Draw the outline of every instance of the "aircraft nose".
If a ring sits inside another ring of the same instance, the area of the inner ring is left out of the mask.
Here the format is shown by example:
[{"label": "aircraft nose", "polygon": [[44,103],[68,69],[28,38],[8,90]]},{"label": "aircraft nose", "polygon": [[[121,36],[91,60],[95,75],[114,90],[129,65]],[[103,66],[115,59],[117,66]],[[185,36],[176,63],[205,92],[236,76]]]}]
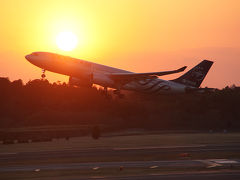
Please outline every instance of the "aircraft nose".
[{"label": "aircraft nose", "polygon": [[26,55],[25,58],[26,59],[29,61],[30,59],[30,55]]}]

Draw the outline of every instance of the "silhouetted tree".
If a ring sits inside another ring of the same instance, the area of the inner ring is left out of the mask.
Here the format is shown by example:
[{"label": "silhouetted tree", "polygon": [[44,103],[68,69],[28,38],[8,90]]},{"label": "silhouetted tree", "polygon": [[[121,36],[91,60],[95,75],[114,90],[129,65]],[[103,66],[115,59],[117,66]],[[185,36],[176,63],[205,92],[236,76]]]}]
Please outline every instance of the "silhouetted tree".
[{"label": "silhouetted tree", "polygon": [[[227,87],[221,90],[216,90],[212,92],[174,95],[163,95],[157,96],[145,95],[138,93],[129,93],[124,99],[112,98],[106,98],[102,89],[69,86],[68,84],[59,82],[55,83],[50,83],[46,80],[38,79],[32,80],[24,85],[21,79],[12,82],[7,78],[0,78],[0,127],[15,127],[57,125],[73,125],[78,124],[94,126],[94,124],[103,124],[108,126],[113,130],[132,128],[159,129],[231,129],[240,130],[240,113],[239,109],[240,95],[240,88],[235,86]],[[96,128],[94,131],[97,132]]]},{"label": "silhouetted tree", "polygon": [[94,126],[91,131],[92,138],[95,139],[99,139],[101,135],[100,129],[99,126]]}]

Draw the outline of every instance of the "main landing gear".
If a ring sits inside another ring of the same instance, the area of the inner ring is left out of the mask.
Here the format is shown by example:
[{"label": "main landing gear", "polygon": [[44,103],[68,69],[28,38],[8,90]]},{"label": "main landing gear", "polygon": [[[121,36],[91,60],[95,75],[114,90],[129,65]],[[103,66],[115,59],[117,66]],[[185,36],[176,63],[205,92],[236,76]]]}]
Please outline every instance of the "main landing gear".
[{"label": "main landing gear", "polygon": [[[125,96],[123,93],[122,95],[119,89],[117,89],[112,92],[119,97],[121,99],[125,97]],[[106,87],[104,87],[104,94],[106,98],[112,97],[110,96],[112,95],[108,94],[108,88]]]},{"label": "main landing gear", "polygon": [[109,94],[108,93],[108,87],[104,87],[103,95],[104,95],[106,99],[111,99],[111,95]]},{"label": "main landing gear", "polygon": [[46,75],[45,74],[45,69],[42,69],[42,73],[41,78],[44,79],[45,79]]}]

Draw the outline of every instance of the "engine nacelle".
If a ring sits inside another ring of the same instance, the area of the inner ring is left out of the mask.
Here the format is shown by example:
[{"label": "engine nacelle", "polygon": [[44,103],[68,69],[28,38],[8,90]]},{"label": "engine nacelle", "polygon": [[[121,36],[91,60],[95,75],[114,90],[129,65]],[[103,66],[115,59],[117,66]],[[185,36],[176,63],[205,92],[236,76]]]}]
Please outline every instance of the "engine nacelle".
[{"label": "engine nacelle", "polygon": [[92,83],[93,84],[91,75],[87,76],[83,78],[81,78],[69,77],[69,85],[73,86],[84,87],[92,87]]}]

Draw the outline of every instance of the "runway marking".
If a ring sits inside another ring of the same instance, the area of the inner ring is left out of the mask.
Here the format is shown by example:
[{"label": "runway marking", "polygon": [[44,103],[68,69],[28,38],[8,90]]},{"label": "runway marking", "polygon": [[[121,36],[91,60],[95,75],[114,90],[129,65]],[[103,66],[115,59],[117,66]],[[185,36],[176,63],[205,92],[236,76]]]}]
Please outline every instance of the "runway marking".
[{"label": "runway marking", "polygon": [[151,166],[150,169],[154,169],[160,167],[158,166]]},{"label": "runway marking", "polygon": [[233,160],[224,159],[220,160],[214,160],[214,162],[222,164],[235,164],[240,163],[240,162]]},{"label": "runway marking", "polygon": [[224,166],[224,164],[236,164],[240,163],[240,162],[235,160],[221,159],[209,159],[205,160],[196,160],[203,163],[207,165],[207,168],[211,168]]},{"label": "runway marking", "polygon": [[95,167],[91,169],[95,170],[99,170],[101,168],[99,167]]},{"label": "runway marking", "polygon": [[223,166],[223,165],[216,163],[212,163],[206,167],[209,168],[219,167]]},{"label": "runway marking", "polygon": [[213,161],[208,159],[206,160],[195,160],[201,162],[207,165],[207,168],[212,168],[221,166],[223,165],[213,162],[211,162]]}]

